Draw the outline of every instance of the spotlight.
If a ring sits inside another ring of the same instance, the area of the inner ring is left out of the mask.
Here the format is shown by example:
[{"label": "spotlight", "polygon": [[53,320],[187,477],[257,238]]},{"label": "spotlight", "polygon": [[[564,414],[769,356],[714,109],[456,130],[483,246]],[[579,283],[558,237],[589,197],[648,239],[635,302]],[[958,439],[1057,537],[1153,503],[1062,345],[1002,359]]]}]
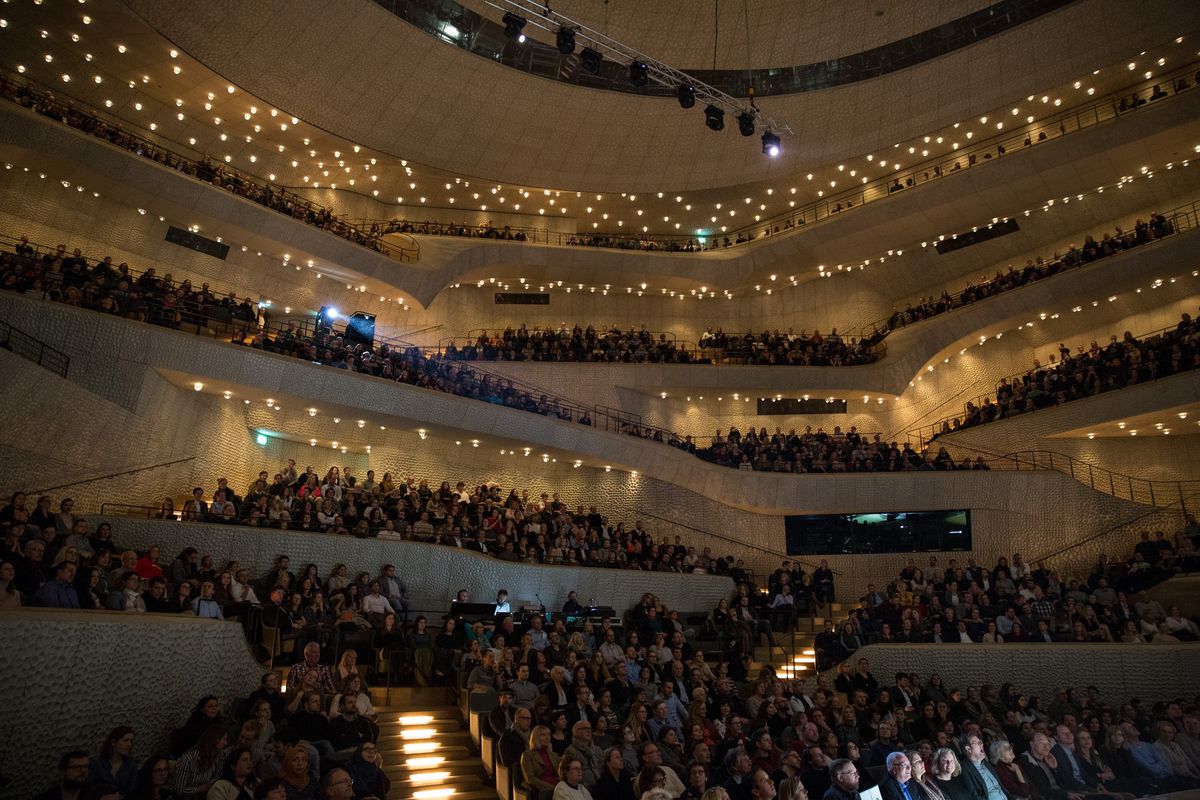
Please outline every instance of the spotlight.
[{"label": "spotlight", "polygon": [[526,24],[525,19],[511,12],[506,12],[502,19],[505,29],[505,35],[519,43],[523,43],[527,40],[522,30]]},{"label": "spotlight", "polygon": [[749,112],[743,112],[738,117],[738,125],[740,134],[747,137],[754,135],[755,130],[755,118],[753,114]]},{"label": "spotlight", "polygon": [[780,137],[769,130],[762,135],[762,152],[771,157],[776,157],[780,152]]},{"label": "spotlight", "polygon": [[557,48],[562,55],[569,55],[573,53],[576,47],[575,36],[575,31],[563,25],[558,31],[557,36]]},{"label": "spotlight", "polygon": [[643,62],[635,61],[630,63],[629,68],[629,79],[631,84],[637,87],[645,86],[648,81],[648,66]]},{"label": "spotlight", "polygon": [[695,105],[695,90],[693,86],[689,84],[680,84],[677,89],[677,97],[681,108],[688,109]]},{"label": "spotlight", "polygon": [[708,128],[714,131],[720,131],[724,129],[724,111],[720,108],[713,105],[708,105],[705,110],[705,123]]},{"label": "spotlight", "polygon": [[601,53],[595,50],[590,47],[586,47],[581,53],[581,62],[584,69],[594,74],[599,72],[603,57]]}]

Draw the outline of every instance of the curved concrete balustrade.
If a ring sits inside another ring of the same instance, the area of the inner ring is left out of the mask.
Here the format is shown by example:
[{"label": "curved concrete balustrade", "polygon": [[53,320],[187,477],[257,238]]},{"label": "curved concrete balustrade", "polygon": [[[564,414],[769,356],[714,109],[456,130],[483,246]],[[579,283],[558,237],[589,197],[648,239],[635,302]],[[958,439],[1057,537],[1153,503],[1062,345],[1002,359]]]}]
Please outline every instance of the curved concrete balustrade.
[{"label": "curved concrete balustrade", "polygon": [[93,518],[112,522],[115,542],[143,551],[159,543],[166,558],[192,545],[220,561],[235,560],[256,576],[266,574],[280,554],[288,554],[295,572],[309,562],[317,564],[325,578],[336,564],[345,563],[354,575],[365,570],[376,576],[384,564],[393,564],[408,587],[413,608],[429,615],[446,612],[459,589],[467,589],[474,602],[489,602],[500,588],[507,588],[514,607],[540,599],[551,611],[561,608],[570,591],[577,591],[582,602],[591,597],[621,613],[637,604],[646,591],[653,591],[670,608],[691,611],[713,608],[720,598],[732,595],[734,584],[728,577],[647,572],[514,563],[455,548],[401,540],[365,539],[329,534],[125,518]]},{"label": "curved concrete balustrade", "polygon": [[883,685],[890,685],[896,672],[917,673],[925,682],[932,673],[939,672],[946,687],[962,689],[988,684],[996,688],[1011,681],[1019,693],[1039,696],[1045,704],[1053,699],[1055,689],[1097,686],[1104,701],[1116,707],[1135,697],[1147,704],[1196,694],[1195,664],[1200,656],[1200,643],[1163,645],[1054,643],[1050,644],[943,644],[872,644],[857,650],[851,660],[864,656]]},{"label": "curved concrete balustrade", "polygon": [[[223,231],[227,238],[274,253],[285,248],[299,265],[312,257],[325,271],[356,283],[365,278],[372,282],[369,292],[393,295],[396,287],[427,308],[451,283],[505,275],[578,283],[635,285],[645,280],[688,287],[735,288],[763,281],[771,271],[815,277],[816,263],[840,263],[850,253],[857,257],[879,256],[923,231],[928,235],[969,229],[991,218],[1113,180],[1123,171],[1145,162],[1149,154],[1191,150],[1190,124],[1200,112],[1200,93],[1188,93],[1110,125],[1097,126],[970,171],[880,201],[816,225],[780,234],[746,247],[696,254],[655,253],[422,236],[420,263],[405,265],[139,157],[8,103],[0,105],[0,155],[18,161],[33,155],[41,162],[55,164],[55,176],[72,177],[134,207],[149,205],[201,225],[210,236]],[[970,255],[938,263],[958,275],[974,275],[978,266]],[[878,307],[860,311],[863,320],[883,315],[892,303],[879,287]],[[932,271],[923,277],[937,284],[954,279],[952,274],[934,279]]]},{"label": "curved concrete balustrade", "polygon": [[48,787],[58,774],[58,758],[67,750],[82,749],[94,754],[110,730],[120,724],[135,727],[134,757],[140,761],[166,749],[168,734],[186,720],[199,697],[213,693],[225,704],[242,699],[258,686],[263,671],[249,653],[241,625],[183,615],[148,615],[101,611],[66,611],[30,608],[0,613],[0,669],[6,677],[4,713],[0,715],[0,741],[4,742],[3,770],[13,782],[2,791],[5,798],[28,797]]}]

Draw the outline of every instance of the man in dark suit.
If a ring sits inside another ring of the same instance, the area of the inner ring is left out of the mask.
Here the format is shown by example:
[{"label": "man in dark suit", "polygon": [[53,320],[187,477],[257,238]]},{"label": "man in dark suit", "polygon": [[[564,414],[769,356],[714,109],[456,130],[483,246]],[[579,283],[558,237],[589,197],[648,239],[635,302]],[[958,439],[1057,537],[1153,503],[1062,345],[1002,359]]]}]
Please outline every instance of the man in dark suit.
[{"label": "man in dark suit", "polygon": [[1054,772],[1055,779],[1059,786],[1070,792],[1076,792],[1085,791],[1089,788],[1082,772],[1075,752],[1073,731],[1067,726],[1060,724],[1055,729],[1055,742],[1051,749],[1051,753],[1056,761]]},{"label": "man in dark suit", "polygon": [[859,800],[859,774],[853,762],[848,759],[835,759],[830,766],[831,785],[821,800]]},{"label": "man in dark suit", "polygon": [[498,739],[512,726],[515,707],[512,702],[514,693],[509,689],[504,689],[498,693],[498,705],[488,713],[487,720],[491,736]]},{"label": "man in dark suit", "polygon": [[1011,800],[985,755],[982,737],[973,730],[963,735],[961,743],[965,757],[962,762],[962,777],[964,785],[968,787],[976,800]]},{"label": "man in dark suit", "polygon": [[498,745],[498,756],[502,765],[515,769],[519,763],[521,754],[527,749],[532,725],[532,713],[529,709],[517,707],[513,716],[513,725],[500,738]]},{"label": "man in dark suit", "polygon": [[886,762],[888,774],[879,785],[881,795],[884,800],[927,800],[927,796],[922,787],[911,780],[911,762],[903,752],[893,752],[887,757]]}]

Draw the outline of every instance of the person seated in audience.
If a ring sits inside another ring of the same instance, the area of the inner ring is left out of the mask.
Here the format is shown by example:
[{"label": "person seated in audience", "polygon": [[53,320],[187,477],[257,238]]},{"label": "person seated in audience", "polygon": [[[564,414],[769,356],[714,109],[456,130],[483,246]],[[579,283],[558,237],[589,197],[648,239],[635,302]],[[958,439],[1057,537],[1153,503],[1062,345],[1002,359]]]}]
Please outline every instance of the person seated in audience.
[{"label": "person seated in audience", "polygon": [[857,769],[852,762],[847,759],[836,759],[829,764],[830,785],[822,796],[823,800],[854,800],[858,797],[859,774]]},{"label": "person seated in audience", "polygon": [[16,584],[16,568],[14,562],[9,560],[2,560],[0,564],[0,611],[20,608],[23,603],[23,596]]},{"label": "person seated in audience", "polygon": [[346,766],[346,772],[350,778],[354,797],[374,797],[384,800],[391,788],[391,781],[383,769],[381,756],[375,743],[366,742],[359,746],[350,761]]},{"label": "person seated in audience", "polygon": [[331,718],[329,727],[330,739],[335,751],[352,751],[365,742],[373,742],[377,735],[369,719],[359,713],[357,694],[347,693],[342,695],[338,714]]},{"label": "person seated in audience", "polygon": [[222,770],[219,778],[213,783],[206,796],[210,800],[243,800],[251,794],[258,783],[254,770],[254,762],[250,749],[243,747],[233,747],[224,757]]},{"label": "person seated in audience", "polygon": [[315,690],[326,696],[331,696],[336,692],[331,671],[327,665],[321,663],[321,646],[315,642],[311,642],[304,647],[302,661],[292,666],[289,671],[286,683],[290,686],[300,686],[308,673],[315,673],[316,679]]},{"label": "person seated in audience", "polygon": [[213,724],[201,733],[194,747],[186,751],[175,764],[172,771],[172,788],[183,798],[204,798],[220,776],[224,766],[223,759],[228,743],[228,736],[223,727]]},{"label": "person seated in audience", "polygon": [[77,566],[74,561],[63,561],[56,566],[53,579],[47,582],[40,587],[34,597],[36,604],[42,606],[51,608],[76,609],[81,608],[78,592],[73,585],[76,576]]},{"label": "person seated in audience", "polygon": [[36,796],[35,800],[80,800],[85,790],[88,786],[89,758],[88,753],[82,750],[75,750],[63,754],[59,760],[60,777],[58,781],[40,794]]},{"label": "person seated in audience", "polygon": [[303,800],[317,800],[319,782],[310,769],[309,756],[308,752],[300,746],[290,746],[283,749],[281,756],[281,767],[277,775],[286,790],[285,797],[289,800],[296,798]]},{"label": "person seated in audience", "polygon": [[114,788],[127,797],[131,796],[137,785],[138,775],[138,766],[132,755],[134,740],[134,730],[127,726],[119,726],[111,731],[102,744],[98,755],[92,759],[87,780],[93,786],[102,786]]},{"label": "person seated in audience", "polygon": [[520,755],[520,766],[524,785],[528,787],[532,793],[536,793],[537,800],[550,800],[557,786],[558,776],[559,757],[551,748],[551,731],[546,726],[538,725],[531,730],[528,748]]}]

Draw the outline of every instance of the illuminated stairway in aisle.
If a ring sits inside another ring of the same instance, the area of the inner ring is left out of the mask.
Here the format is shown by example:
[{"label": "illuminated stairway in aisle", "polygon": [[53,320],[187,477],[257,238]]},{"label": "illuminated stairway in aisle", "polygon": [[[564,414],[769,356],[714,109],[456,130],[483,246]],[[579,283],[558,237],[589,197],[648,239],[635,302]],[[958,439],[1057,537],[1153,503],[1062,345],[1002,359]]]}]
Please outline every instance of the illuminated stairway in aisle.
[{"label": "illuminated stairway in aisle", "polygon": [[378,747],[384,770],[391,782],[390,800],[496,800],[493,785],[484,782],[484,772],[479,756],[472,751],[469,732],[462,727],[458,707],[444,701],[443,689],[393,688],[387,698],[383,690],[373,688],[372,697],[377,700],[377,722],[380,728]]}]

